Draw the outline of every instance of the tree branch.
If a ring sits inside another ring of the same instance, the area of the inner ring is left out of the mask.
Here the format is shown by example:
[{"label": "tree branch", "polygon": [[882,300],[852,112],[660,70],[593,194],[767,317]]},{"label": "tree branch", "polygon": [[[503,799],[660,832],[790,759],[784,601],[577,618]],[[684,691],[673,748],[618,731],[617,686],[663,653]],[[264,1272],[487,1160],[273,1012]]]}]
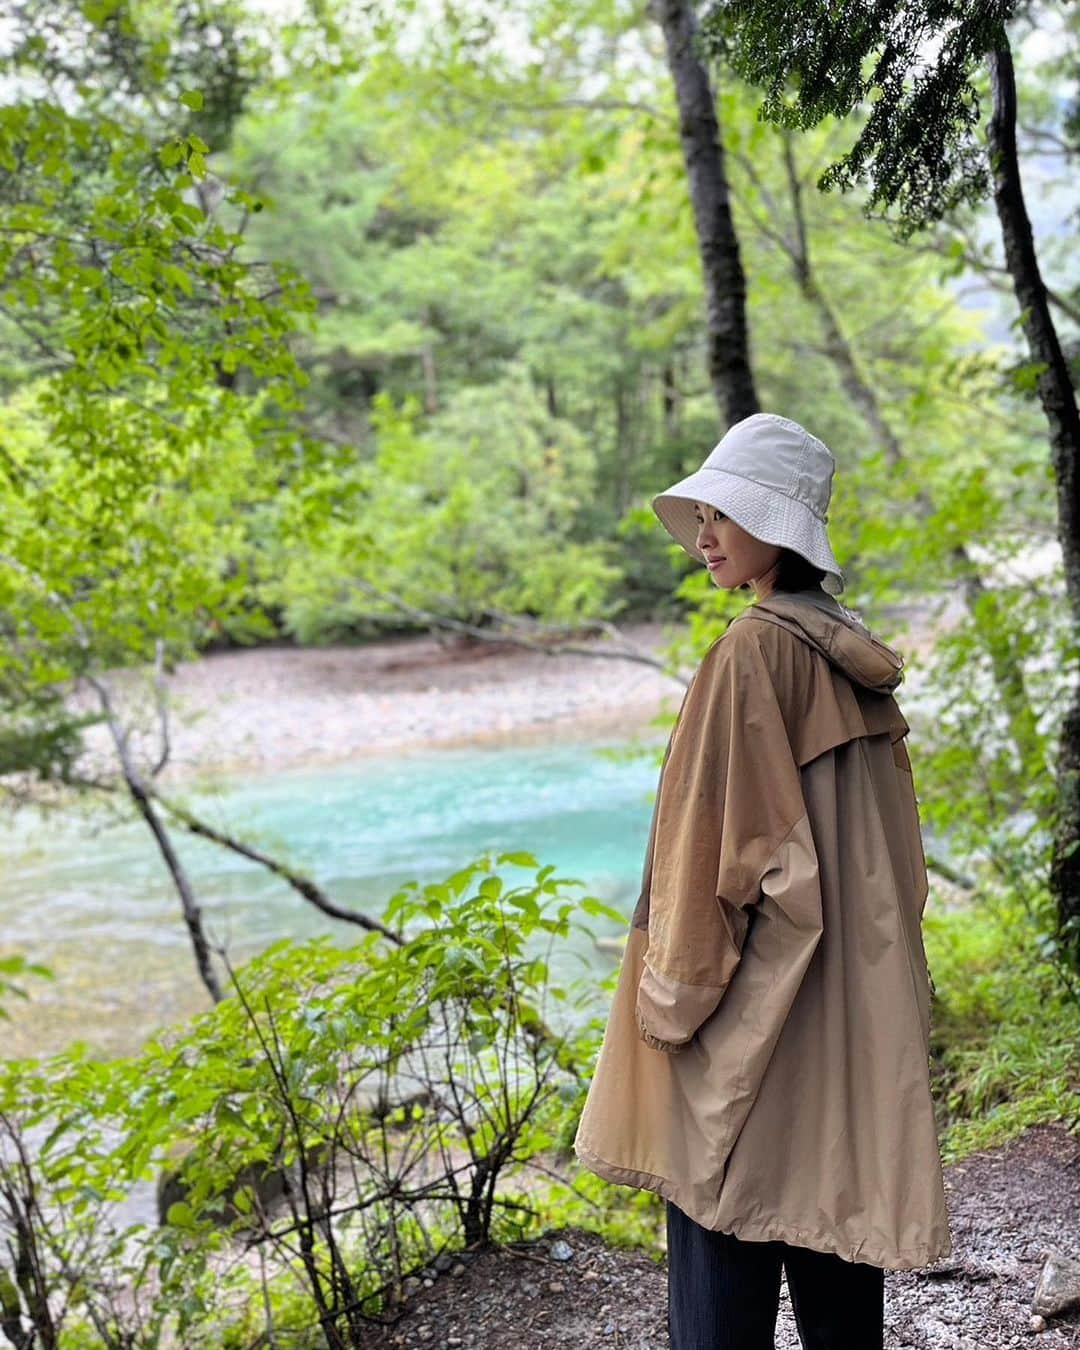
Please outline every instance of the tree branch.
[{"label": "tree branch", "polygon": [[252,845],[206,823],[185,808],[167,798],[156,788],[147,788],[148,792],[177,821],[191,833],[209,840],[263,867],[286,882],[309,903],[329,917],[379,933],[398,946],[404,941],[399,934],[380,921],[361,912],[346,908],[331,900],[315,882],[290,868]]},{"label": "tree branch", "polygon": [[[396,593],[379,588],[363,579],[353,578],[350,584],[372,597],[392,605],[400,612],[430,627],[493,643],[507,643],[550,656],[561,655],[578,655],[601,659],[624,660],[645,665],[680,683],[686,684],[684,677],[674,672],[660,660],[627,642],[614,624],[604,620],[590,620],[585,626],[622,641],[624,645],[617,650],[599,649],[559,639],[556,634],[572,631],[563,626],[530,624],[537,637],[502,630],[493,630],[430,611],[412,603]],[[487,611],[500,622],[524,626],[528,621],[496,611]],[[377,622],[381,615],[368,615]]]}]

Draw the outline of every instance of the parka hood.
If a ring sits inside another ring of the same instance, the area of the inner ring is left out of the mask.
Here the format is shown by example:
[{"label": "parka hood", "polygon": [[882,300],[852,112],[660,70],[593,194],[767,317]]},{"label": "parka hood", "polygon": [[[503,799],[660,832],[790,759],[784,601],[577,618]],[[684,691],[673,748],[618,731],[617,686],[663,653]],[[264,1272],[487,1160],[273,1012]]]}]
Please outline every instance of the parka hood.
[{"label": "parka hood", "polygon": [[775,591],[752,605],[737,618],[749,614],[780,623],[820,652],[854,682],[876,692],[891,693],[902,683],[904,661],[900,653],[877,638],[851,611],[817,587],[801,591]]}]

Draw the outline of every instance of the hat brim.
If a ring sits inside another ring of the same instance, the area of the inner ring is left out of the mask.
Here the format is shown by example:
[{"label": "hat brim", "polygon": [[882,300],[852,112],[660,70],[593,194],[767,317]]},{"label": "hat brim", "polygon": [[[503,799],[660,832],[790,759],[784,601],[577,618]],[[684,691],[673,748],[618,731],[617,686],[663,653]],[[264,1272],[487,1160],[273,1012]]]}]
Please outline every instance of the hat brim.
[{"label": "hat brim", "polygon": [[794,498],[741,476],[716,469],[702,468],[653,498],[653,509],[669,533],[696,561],[703,562],[702,555],[696,544],[698,530],[694,502],[705,502],[722,511],[747,532],[764,542],[791,549],[825,572],[823,588],[833,596],[842,593],[845,587],[844,577],[830,544],[824,523],[806,506]]}]

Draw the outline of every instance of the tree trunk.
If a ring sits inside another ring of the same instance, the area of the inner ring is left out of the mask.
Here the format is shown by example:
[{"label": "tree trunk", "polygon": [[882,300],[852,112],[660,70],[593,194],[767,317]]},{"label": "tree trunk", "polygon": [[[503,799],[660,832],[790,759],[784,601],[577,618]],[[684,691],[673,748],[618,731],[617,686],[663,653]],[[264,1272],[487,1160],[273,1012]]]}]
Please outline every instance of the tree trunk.
[{"label": "tree trunk", "polygon": [[746,285],[730,203],[730,197],[712,84],[696,44],[698,25],[690,0],[652,0],[652,11],[663,32],[678,107],[681,140],[704,275],[706,298],[709,375],[722,419],[728,426],[759,410],[752,374],[746,313]]},{"label": "tree trunk", "polygon": [[[891,468],[903,471],[905,456],[899,440],[886,420],[876,390],[866,376],[811,263],[809,235],[791,134],[783,137],[783,160],[793,215],[793,233],[784,233],[778,220],[771,224],[768,235],[786,252],[802,295],[818,314],[825,341],[825,354],[836,368],[845,394],[862,416]],[[1037,719],[1028,695],[1021,661],[1014,650],[1013,635],[1003,622],[982,624],[996,688],[1005,709],[1018,764],[1008,789],[1019,798],[1026,776],[1041,759]],[[991,603],[977,563],[963,545],[956,546],[951,555],[962,567],[965,600],[970,610]],[[933,512],[934,504],[921,487],[915,498],[927,516]]]},{"label": "tree trunk", "polygon": [[614,461],[615,479],[613,497],[614,510],[617,519],[622,519],[632,503],[632,471],[635,454],[633,422],[629,405],[629,390],[621,379],[616,382],[615,395],[616,451]]},{"label": "tree trunk", "polygon": [[904,458],[899,442],[883,415],[876,393],[859,368],[849,342],[825,293],[819,284],[810,262],[808,234],[802,200],[802,189],[794,158],[791,135],[783,136],[783,158],[794,218],[795,238],[787,247],[795,278],[804,296],[817,311],[822,325],[827,355],[836,368],[845,393],[867,423],[891,467],[897,467]]},{"label": "tree trunk", "polygon": [[679,435],[679,394],[673,362],[669,357],[663,368],[661,379],[662,423],[665,438],[670,442]]},{"label": "tree trunk", "polygon": [[[1051,456],[1057,485],[1058,533],[1063,554],[1066,596],[1075,624],[1080,628],[1080,416],[1069,371],[1051,315],[1046,287],[1042,281],[1022,188],[1016,142],[1017,101],[1013,63],[1007,40],[988,57],[993,105],[988,135],[995,204],[1001,228],[1006,265],[1011,276],[1031,357],[1040,368],[1037,391],[1049,425]],[[1058,906],[1060,936],[1067,954],[1080,967],[1080,684],[1063,719],[1057,774],[1058,808],[1049,882]]]}]

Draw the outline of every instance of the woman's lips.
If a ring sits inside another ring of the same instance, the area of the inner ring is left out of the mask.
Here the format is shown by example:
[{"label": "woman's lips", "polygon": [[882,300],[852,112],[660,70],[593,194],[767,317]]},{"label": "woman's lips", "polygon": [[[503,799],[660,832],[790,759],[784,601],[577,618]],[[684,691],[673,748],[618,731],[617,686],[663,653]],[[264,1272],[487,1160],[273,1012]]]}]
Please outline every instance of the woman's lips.
[{"label": "woman's lips", "polygon": [[710,560],[706,563],[709,570],[714,570],[724,563],[726,561],[726,557],[725,557],[714,560]]}]

